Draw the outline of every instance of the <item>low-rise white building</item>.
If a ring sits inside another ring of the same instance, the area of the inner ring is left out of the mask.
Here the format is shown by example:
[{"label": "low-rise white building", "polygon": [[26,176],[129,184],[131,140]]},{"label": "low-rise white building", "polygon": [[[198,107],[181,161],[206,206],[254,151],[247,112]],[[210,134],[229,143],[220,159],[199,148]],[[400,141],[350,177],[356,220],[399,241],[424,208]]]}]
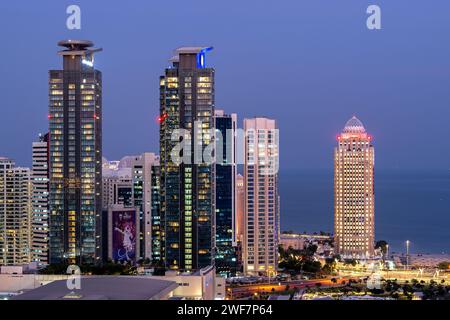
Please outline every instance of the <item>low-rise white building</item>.
[{"label": "low-rise white building", "polygon": [[174,290],[173,295],[175,297],[182,297],[183,299],[194,300],[208,300],[225,299],[226,294],[225,279],[221,277],[216,276],[216,272],[214,267],[210,266],[193,273],[181,273],[174,271],[169,271],[163,276],[149,276],[152,278],[177,282],[176,283],[180,286]]},{"label": "low-rise white building", "polygon": [[329,255],[333,253],[333,248],[330,244],[333,242],[333,238],[328,235],[305,234],[283,233],[280,237],[280,245],[286,250],[290,247],[296,250],[301,250],[310,245],[316,245],[317,249],[316,254],[325,254]]}]

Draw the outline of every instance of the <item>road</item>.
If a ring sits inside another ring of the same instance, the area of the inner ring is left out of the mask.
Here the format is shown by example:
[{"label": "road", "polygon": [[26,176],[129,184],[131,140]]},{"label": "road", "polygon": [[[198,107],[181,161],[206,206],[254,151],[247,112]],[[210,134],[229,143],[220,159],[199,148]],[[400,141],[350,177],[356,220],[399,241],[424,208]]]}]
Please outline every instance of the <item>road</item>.
[{"label": "road", "polygon": [[303,289],[307,287],[314,287],[320,283],[320,286],[323,287],[342,286],[342,281],[347,281],[351,278],[340,278],[336,284],[331,281],[331,279],[323,279],[303,280],[282,282],[280,283],[276,282],[272,284],[262,284],[246,285],[230,288],[227,289],[228,297],[232,299],[237,299],[242,298],[249,297],[256,294],[260,294],[264,292],[268,293],[273,292],[282,292],[286,290],[286,286],[289,286],[290,289],[296,288]]}]

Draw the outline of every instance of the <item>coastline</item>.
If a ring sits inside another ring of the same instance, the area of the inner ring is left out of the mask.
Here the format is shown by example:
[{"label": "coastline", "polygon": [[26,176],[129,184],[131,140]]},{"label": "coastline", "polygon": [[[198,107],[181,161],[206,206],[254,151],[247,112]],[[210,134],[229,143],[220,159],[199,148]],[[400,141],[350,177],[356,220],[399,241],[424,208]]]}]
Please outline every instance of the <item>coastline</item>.
[{"label": "coastline", "polygon": [[[391,252],[401,253],[405,251],[404,241],[411,240],[411,253],[433,254],[450,253],[450,187],[450,171],[442,170],[377,170],[375,177],[375,229],[377,240],[387,240],[390,244]],[[281,217],[281,230],[292,230],[296,232],[333,232],[333,172],[328,170],[280,170]]]}]

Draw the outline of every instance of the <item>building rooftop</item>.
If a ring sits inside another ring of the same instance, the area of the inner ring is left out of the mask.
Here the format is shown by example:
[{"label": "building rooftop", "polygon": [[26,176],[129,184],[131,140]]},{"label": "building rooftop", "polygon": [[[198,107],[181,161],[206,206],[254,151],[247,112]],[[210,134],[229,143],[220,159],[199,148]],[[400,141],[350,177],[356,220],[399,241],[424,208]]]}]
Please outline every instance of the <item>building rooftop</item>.
[{"label": "building rooftop", "polygon": [[343,131],[345,133],[365,133],[366,131],[363,124],[362,123],[356,116],[353,116],[346,124]]},{"label": "building rooftop", "polygon": [[129,276],[93,276],[91,277],[81,277],[81,290],[68,290],[66,280],[55,281],[49,284],[24,293],[13,298],[13,300],[157,300],[162,299],[168,295],[179,286],[173,281],[160,280],[152,279],[147,277]]},{"label": "building rooftop", "polygon": [[209,51],[213,50],[213,47],[191,47],[187,46],[185,47],[180,47],[174,50],[174,54],[170,60],[168,61],[173,62],[178,62],[179,60],[179,56],[182,54],[196,54],[205,53]]},{"label": "building rooftop", "polygon": [[74,40],[68,39],[70,40],[63,40],[58,42],[58,46],[66,48],[66,49],[59,51],[59,54],[63,56],[68,55],[84,55],[102,51],[102,49],[100,48],[92,48],[94,45],[94,43],[88,40]]},{"label": "building rooftop", "polygon": [[180,54],[197,54],[201,52],[202,51],[209,51],[213,49],[213,47],[180,47],[176,49],[175,48],[175,53]]},{"label": "building rooftop", "polygon": [[94,43],[88,40],[74,40],[68,39],[70,40],[62,40],[58,42],[58,46],[65,47],[72,50],[79,49],[84,49],[95,46],[94,45]]}]

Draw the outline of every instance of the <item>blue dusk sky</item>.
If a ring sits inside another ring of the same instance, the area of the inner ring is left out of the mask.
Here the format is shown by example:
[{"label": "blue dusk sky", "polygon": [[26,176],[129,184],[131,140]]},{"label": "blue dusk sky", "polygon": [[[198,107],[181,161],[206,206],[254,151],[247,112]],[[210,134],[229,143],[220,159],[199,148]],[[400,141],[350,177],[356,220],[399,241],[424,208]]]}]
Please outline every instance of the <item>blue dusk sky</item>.
[{"label": "blue dusk sky", "polygon": [[[31,143],[38,134],[47,130],[48,70],[61,68],[61,59],[57,54],[57,41],[68,38],[90,39],[105,50],[96,56],[96,67],[103,72],[104,157],[118,159],[127,154],[137,154],[147,151],[158,152],[158,80],[168,62],[174,48],[186,45],[207,45],[215,48],[208,56],[207,64],[216,69],[216,106],[238,114],[241,122],[244,117],[265,116],[278,119],[281,137],[281,165],[283,169],[331,169],[336,136],[351,115],[357,115],[375,139],[377,169],[450,169],[450,0],[421,1],[413,0],[349,0],[211,1],[189,0],[159,1],[140,0],[120,1],[0,0],[0,33],[1,37],[0,82],[0,155],[14,158],[19,165],[31,165]],[[82,10],[82,31],[71,31],[66,28],[66,7],[72,4],[80,5]],[[372,31],[366,28],[366,9],[371,4],[380,5],[382,12],[382,30]]]}]

